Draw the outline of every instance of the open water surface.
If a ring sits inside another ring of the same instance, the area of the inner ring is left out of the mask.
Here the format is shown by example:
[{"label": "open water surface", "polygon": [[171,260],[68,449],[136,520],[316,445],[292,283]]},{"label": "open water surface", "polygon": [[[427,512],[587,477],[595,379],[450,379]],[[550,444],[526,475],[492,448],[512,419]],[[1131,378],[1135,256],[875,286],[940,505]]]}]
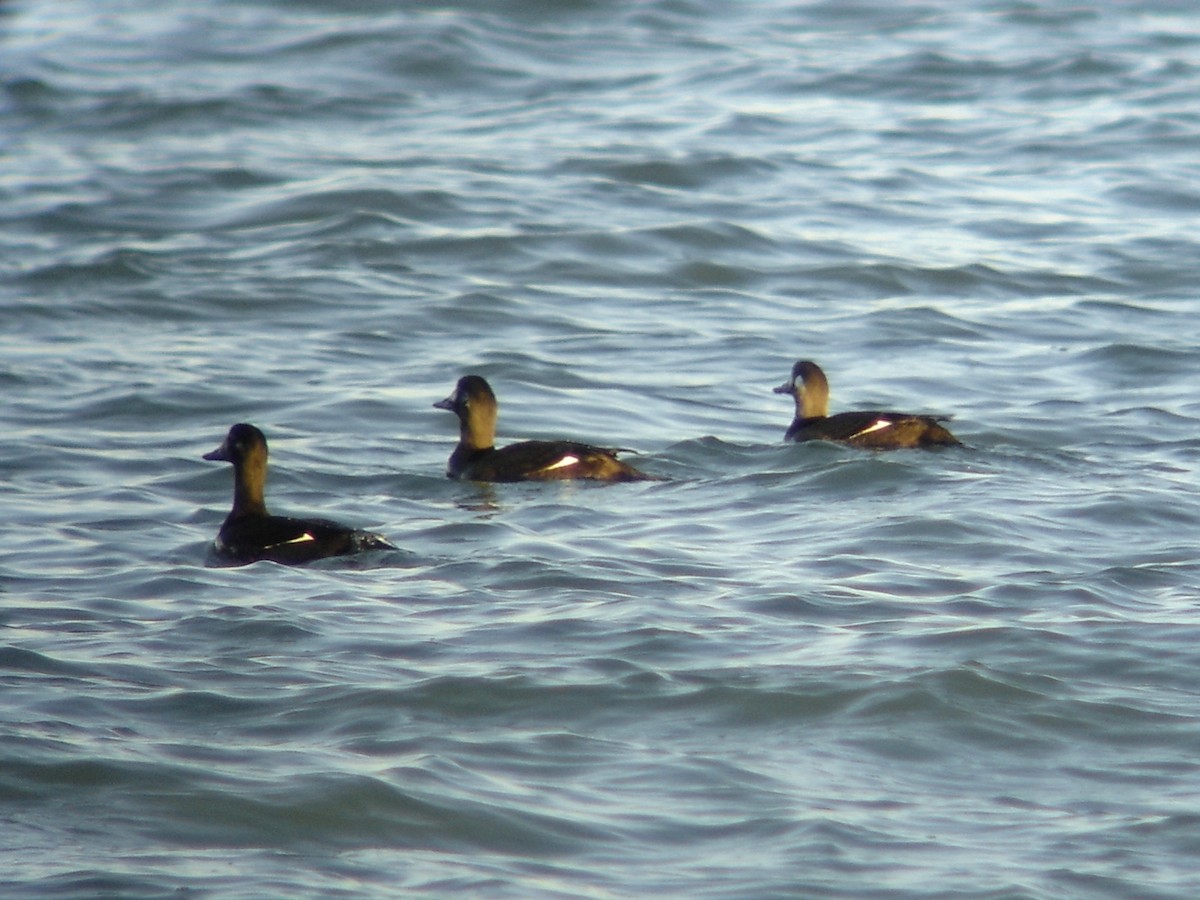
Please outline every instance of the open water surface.
[{"label": "open water surface", "polygon": [[[19,0],[0,9],[0,887],[12,897],[1196,897],[1200,881],[1200,11],[1193,2],[712,2],[708,0],[410,3],[327,0]],[[214,567],[208,547],[231,501],[230,467],[200,460],[237,420],[259,424],[272,444],[271,508],[333,517],[386,533],[403,549],[302,567]],[[470,485],[443,478],[456,423],[432,407],[466,371],[487,375],[501,399],[500,441],[556,435],[637,448],[637,464],[667,480],[627,485]],[[783,446],[791,405],[771,390],[801,357],[825,366],[837,409],[878,406],[952,414],[964,450],[870,454],[827,445]]]}]

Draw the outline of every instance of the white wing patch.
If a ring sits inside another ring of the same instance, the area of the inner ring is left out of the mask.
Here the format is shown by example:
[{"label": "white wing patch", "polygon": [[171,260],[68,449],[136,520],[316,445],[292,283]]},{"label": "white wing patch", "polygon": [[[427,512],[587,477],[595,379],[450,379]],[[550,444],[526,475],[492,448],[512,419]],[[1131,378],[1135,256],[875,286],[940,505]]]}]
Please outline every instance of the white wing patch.
[{"label": "white wing patch", "polygon": [[894,423],[890,420],[881,418],[876,420],[875,422],[851,436],[854,438],[891,427]]},{"label": "white wing patch", "polygon": [[290,540],[283,542],[277,546],[292,544],[296,544],[314,541],[317,539],[309,532],[306,532]]},{"label": "white wing patch", "polygon": [[552,464],[543,468],[542,471],[549,471],[561,468],[565,468],[577,464],[580,460],[572,455],[568,454]]}]

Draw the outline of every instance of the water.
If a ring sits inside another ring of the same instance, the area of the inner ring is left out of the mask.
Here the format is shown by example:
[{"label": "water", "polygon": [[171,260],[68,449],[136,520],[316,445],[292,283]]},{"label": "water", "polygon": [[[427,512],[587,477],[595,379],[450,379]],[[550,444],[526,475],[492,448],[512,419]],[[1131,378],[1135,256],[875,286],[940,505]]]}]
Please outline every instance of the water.
[{"label": "water", "polygon": [[[631,3],[31,2],[0,7],[1,300],[0,591],[0,878],[7,896],[933,897],[1195,896],[1200,838],[1198,349],[1200,12],[1190,3]],[[271,507],[332,517],[386,533],[402,550],[299,568],[209,566],[208,546],[231,501],[230,469],[201,460],[235,421],[254,421],[272,441]],[[628,485],[466,485],[443,478],[455,422],[432,407],[469,370],[488,376],[501,398],[500,440],[560,435],[636,447],[636,465],[670,480]],[[880,405],[953,415],[963,452],[866,454],[831,446],[782,446],[790,404],[770,390],[805,356],[827,369],[836,410]]]}]

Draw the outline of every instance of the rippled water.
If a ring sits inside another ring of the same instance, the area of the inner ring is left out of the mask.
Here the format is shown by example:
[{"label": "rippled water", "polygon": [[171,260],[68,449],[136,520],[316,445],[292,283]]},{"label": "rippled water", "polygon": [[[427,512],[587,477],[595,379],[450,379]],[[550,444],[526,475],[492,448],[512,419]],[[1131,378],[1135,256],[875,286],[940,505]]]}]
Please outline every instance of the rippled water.
[{"label": "rippled water", "polygon": [[[540,2],[25,2],[0,6],[0,423],[0,623],[0,881],[7,896],[766,896],[1193,897],[1200,884],[1200,563],[1198,559],[1200,95],[1200,10],[1190,3]],[[208,547],[231,501],[230,469],[200,459],[236,420],[259,424],[272,442],[271,508],[327,516],[384,532],[403,550],[299,567],[213,568]],[[443,478],[456,424],[431,406],[468,370],[488,376],[501,398],[501,440],[560,435],[637,448],[639,466],[668,480],[628,485],[470,485]],[[791,405],[770,391],[802,356],[825,366],[837,409],[882,406],[951,414],[964,450],[870,454],[827,445],[783,446]]]}]

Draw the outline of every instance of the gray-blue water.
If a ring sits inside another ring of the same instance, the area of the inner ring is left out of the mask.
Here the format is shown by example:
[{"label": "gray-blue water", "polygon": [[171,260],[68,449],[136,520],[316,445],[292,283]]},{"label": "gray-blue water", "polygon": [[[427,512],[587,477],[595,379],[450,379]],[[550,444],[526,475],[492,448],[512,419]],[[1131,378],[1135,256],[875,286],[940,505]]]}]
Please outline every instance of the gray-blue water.
[{"label": "gray-blue water", "polygon": [[[1193,2],[781,2],[525,0],[428,4],[327,0],[18,0],[0,5],[0,882],[5,897],[153,897],[1195,897],[1200,885],[1200,11]],[[260,425],[272,444],[272,510],[330,517],[386,533],[402,550],[299,567],[213,567],[208,547],[232,500],[230,467],[200,460],[238,420]],[[565,436],[638,449],[637,465],[669,480],[636,484],[469,485],[442,475],[457,434],[452,415],[430,408],[468,371],[488,376],[501,399],[500,440]],[[969,450],[880,454],[781,442],[791,404],[773,392],[798,357],[818,360],[831,378],[834,410],[879,406],[949,414]]]}]

